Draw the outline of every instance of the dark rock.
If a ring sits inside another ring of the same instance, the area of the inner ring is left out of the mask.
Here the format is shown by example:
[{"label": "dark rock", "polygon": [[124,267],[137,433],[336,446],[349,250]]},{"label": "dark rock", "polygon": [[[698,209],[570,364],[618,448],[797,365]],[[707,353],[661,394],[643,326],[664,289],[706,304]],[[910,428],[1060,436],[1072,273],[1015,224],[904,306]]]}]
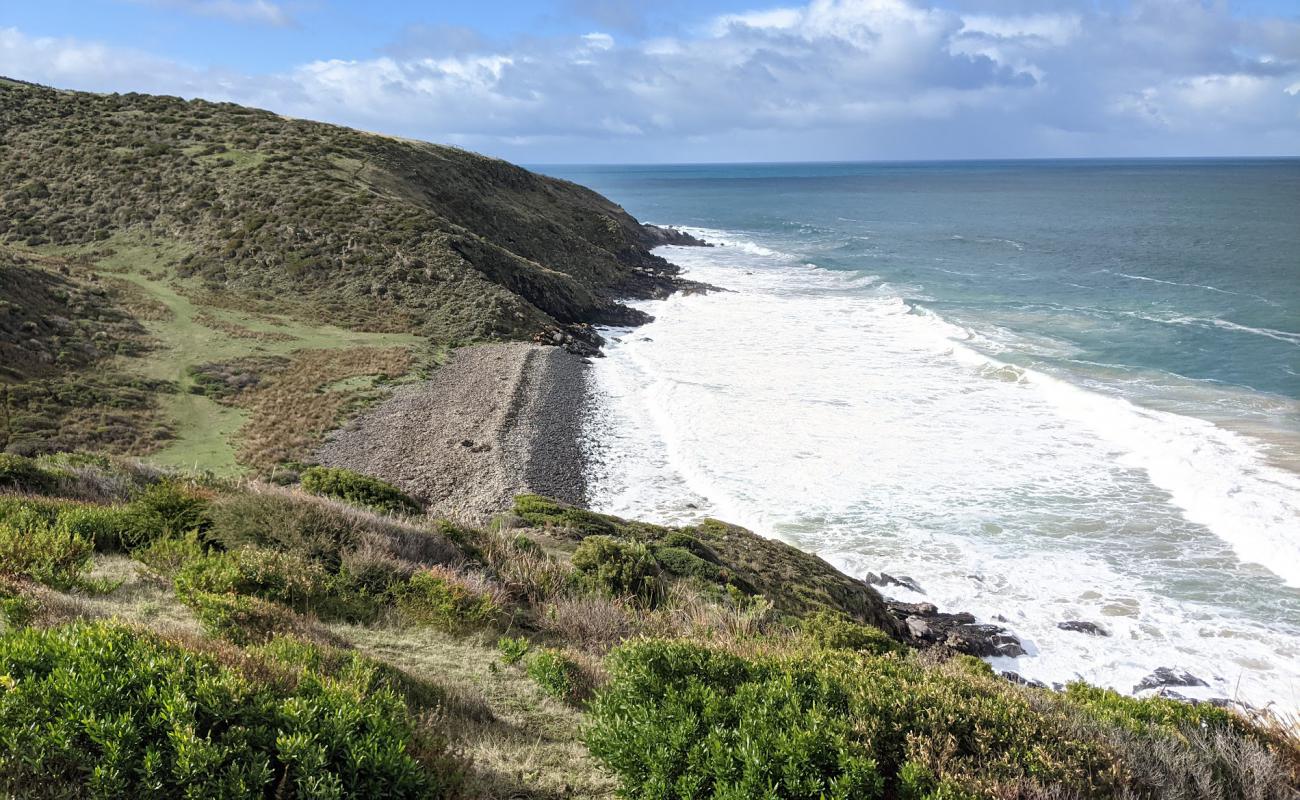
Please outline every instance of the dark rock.
[{"label": "dark rock", "polygon": [[1003,671],[999,674],[1007,680],[1020,685],[1045,689],[1049,687],[1044,682],[1032,679],[1027,679],[1015,672],[1011,671]]},{"label": "dark rock", "polygon": [[886,573],[881,573],[877,575],[874,573],[867,573],[863,580],[870,584],[880,586],[896,585],[918,593],[925,594],[923,590],[916,581],[907,576],[900,576],[896,577]]},{"label": "dark rock", "polygon": [[887,599],[886,604],[897,617],[915,616],[930,617],[938,614],[938,608],[933,604],[925,602],[919,603],[908,603],[897,601],[888,601]]},{"label": "dark rock", "polygon": [[934,638],[934,633],[927,621],[921,617],[911,616],[903,620],[908,632],[911,637],[917,639],[930,639]]},{"label": "dark rock", "polygon": [[1205,681],[1187,672],[1178,672],[1171,668],[1161,667],[1146,677],[1134,687],[1133,692],[1164,687],[1177,686],[1185,687],[1208,686]]},{"label": "dark rock", "polygon": [[1057,627],[1063,630],[1084,633],[1092,636],[1107,637],[1111,634],[1098,624],[1086,621],[1076,620],[1070,620],[1058,623]]}]

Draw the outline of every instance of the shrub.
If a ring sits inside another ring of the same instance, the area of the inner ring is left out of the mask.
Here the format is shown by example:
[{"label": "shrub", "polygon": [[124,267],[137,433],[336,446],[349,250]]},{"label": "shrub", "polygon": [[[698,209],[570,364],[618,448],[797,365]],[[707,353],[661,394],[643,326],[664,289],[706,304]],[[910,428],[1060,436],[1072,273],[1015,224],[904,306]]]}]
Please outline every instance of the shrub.
[{"label": "shrub", "polygon": [[318,564],[305,560],[294,554],[256,548],[245,548],[234,551],[207,554],[183,562],[173,579],[179,597],[195,592],[245,595],[280,604],[301,613],[311,613],[323,618],[360,622],[371,621],[378,615],[383,599],[382,595],[373,596],[355,586],[347,574],[331,574]]},{"label": "shrub", "polygon": [[822,610],[802,620],[801,632],[810,641],[821,648],[860,651],[878,655],[889,653],[905,653],[907,648],[879,629],[857,623],[838,613]]},{"label": "shrub", "polygon": [[127,550],[152,541],[162,534],[162,528],[150,516],[128,506],[103,506],[84,504],[71,504],[60,510],[57,520],[71,532],[93,542],[95,551],[108,552]]},{"label": "shrub", "polygon": [[522,637],[503,637],[498,640],[498,649],[501,654],[502,662],[507,665],[513,665],[520,662],[528,652],[530,647],[528,640]]},{"label": "shrub", "polygon": [[1242,733],[1249,731],[1245,721],[1228,710],[1205,703],[1188,703],[1160,697],[1137,698],[1121,695],[1113,690],[1100,688],[1080,682],[1068,684],[1065,695],[1072,705],[1083,709],[1092,717],[1106,724],[1118,726],[1137,732],[1153,726],[1175,733],[1187,728],[1230,728]]},{"label": "shrub", "polygon": [[12,628],[21,627],[29,623],[38,610],[36,602],[23,594],[18,583],[14,581],[0,577],[0,632]]},{"label": "shrub", "polygon": [[285,607],[256,597],[234,594],[210,593],[198,591],[190,591],[178,597],[190,607],[205,630],[211,635],[239,645],[250,645],[264,643],[276,635],[293,633],[302,627],[302,619]]},{"label": "shrub", "polygon": [[572,555],[571,564],[582,575],[596,587],[616,597],[632,597],[654,604],[661,597],[663,588],[657,563],[646,546],[639,543],[622,542],[607,536],[590,536],[581,543]]},{"label": "shrub", "polygon": [[70,532],[64,525],[50,522],[37,511],[22,510],[0,523],[0,574],[16,577],[26,577],[57,589],[66,590],[82,585],[91,567],[93,546],[90,540]]},{"label": "shrub", "polygon": [[161,536],[181,535],[194,531],[203,533],[210,527],[209,500],[191,489],[168,479],[151,485],[136,495],[129,506],[138,519],[134,540],[123,542],[127,550],[142,546]]},{"label": "shrub", "polygon": [[60,629],[11,631],[0,638],[0,795],[31,797],[352,797],[435,798],[448,796],[458,784],[458,769],[446,754],[445,743],[419,725],[398,695],[365,670],[344,670],[331,676],[307,667],[294,681],[261,681],[153,635],[111,624],[74,624]]},{"label": "shrub", "polygon": [[654,559],[668,572],[679,577],[691,577],[709,583],[714,583],[722,580],[723,572],[720,567],[700,557],[690,550],[682,547],[659,547],[654,550]]},{"label": "shrub", "polygon": [[548,648],[535,653],[528,661],[526,669],[528,675],[547,694],[558,699],[573,701],[581,696],[582,676],[581,670],[577,663],[558,650]]},{"label": "shrub", "polygon": [[56,491],[60,481],[61,473],[51,470],[44,469],[32,459],[23,456],[0,452],[0,490],[7,490],[40,494]]},{"label": "shrub", "polygon": [[459,632],[494,624],[502,614],[502,608],[492,594],[472,585],[461,576],[447,569],[431,569],[417,573],[395,591],[397,607],[407,619],[418,624],[427,625],[450,632]]},{"label": "shrub", "polygon": [[320,563],[332,571],[339,568],[343,551],[355,547],[366,527],[350,516],[310,500],[272,492],[233,495],[220,498],[210,508],[211,526],[205,537],[230,550],[249,546],[268,547],[292,553]]},{"label": "shrub", "polygon": [[314,494],[327,496],[389,514],[418,514],[421,510],[419,503],[405,493],[388,483],[347,469],[322,467],[311,467],[301,474],[301,485],[304,491]]},{"label": "shrub", "polygon": [[204,557],[207,551],[197,534],[192,532],[183,536],[156,539],[147,546],[133,551],[132,556],[159,576],[171,579],[188,563]]},{"label": "shrub", "polygon": [[554,527],[570,530],[584,537],[594,535],[614,535],[620,532],[615,518],[580,509],[537,495],[526,494],[515,497],[514,513],[531,525],[537,527]]},{"label": "shrub", "polygon": [[1107,752],[1103,744],[1076,739],[1064,716],[1033,707],[1022,692],[956,664],[952,669],[926,669],[911,659],[811,650],[749,659],[689,643],[648,642],[620,647],[610,659],[611,684],[594,702],[587,741],[591,750],[621,776],[624,791],[632,796],[763,797],[779,784],[782,798],[877,798],[905,787],[917,797],[985,796],[991,788],[1057,786],[1090,795],[1110,789]]}]

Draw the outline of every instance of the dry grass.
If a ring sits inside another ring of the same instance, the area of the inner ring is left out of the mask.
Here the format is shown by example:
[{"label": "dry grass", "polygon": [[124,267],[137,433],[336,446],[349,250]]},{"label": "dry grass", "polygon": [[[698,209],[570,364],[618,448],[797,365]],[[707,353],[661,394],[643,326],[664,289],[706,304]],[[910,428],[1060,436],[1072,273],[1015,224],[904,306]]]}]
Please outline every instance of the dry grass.
[{"label": "dry grass", "polygon": [[416,677],[434,679],[455,699],[442,711],[440,729],[473,764],[466,796],[483,800],[506,800],[510,798],[613,798],[616,787],[615,779],[603,771],[581,742],[580,731],[582,712],[545,695],[521,669],[500,667],[494,643],[475,637],[460,637],[427,629],[402,629],[335,626],[334,631],[364,654],[386,661]]},{"label": "dry grass", "polygon": [[569,643],[595,653],[603,654],[622,641],[631,638],[641,631],[641,627],[638,623],[638,612],[621,600],[598,596],[560,597],[542,607],[538,622],[542,629]]},{"label": "dry grass", "polygon": [[299,338],[287,333],[272,331],[257,331],[231,321],[223,319],[207,312],[199,312],[194,315],[193,319],[196,323],[239,339],[279,342],[294,341]]},{"label": "dry grass", "polygon": [[350,378],[372,375],[401,376],[413,369],[414,357],[409,347],[359,347],[340,350],[309,350],[295,352],[287,368],[265,376],[260,384],[229,398],[229,402],[248,411],[251,417],[238,434],[240,444],[237,455],[240,462],[261,469],[269,469],[282,462],[306,459],[326,432],[338,426],[347,410],[362,399],[362,392],[351,390],[324,391],[325,387]]}]

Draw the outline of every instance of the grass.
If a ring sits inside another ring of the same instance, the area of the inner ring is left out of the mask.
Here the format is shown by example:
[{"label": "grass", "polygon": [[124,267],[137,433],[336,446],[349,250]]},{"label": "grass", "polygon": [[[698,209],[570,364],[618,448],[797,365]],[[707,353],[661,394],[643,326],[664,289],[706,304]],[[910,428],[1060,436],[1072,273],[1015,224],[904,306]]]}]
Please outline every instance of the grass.
[{"label": "grass", "polygon": [[[160,397],[163,412],[173,422],[173,438],[149,458],[166,466],[210,471],[221,476],[242,473],[249,464],[238,457],[240,432],[258,419],[258,410],[219,403],[209,397],[194,392],[192,366],[255,356],[307,356],[313,366],[338,364],[336,358],[315,353],[370,348],[423,352],[428,348],[426,340],[415,334],[364,332],[302,322],[283,316],[248,313],[199,305],[172,281],[162,278],[166,264],[186,255],[186,248],[172,241],[133,234],[112,238],[93,247],[41,248],[46,253],[72,258],[91,258],[107,249],[111,254],[93,261],[93,270],[130,283],[167,312],[143,323],[151,335],[164,345],[142,358],[131,359],[122,367],[150,378],[174,383],[180,391]],[[330,387],[316,403],[324,403],[326,420],[316,423],[316,432],[335,421],[335,414],[345,401],[374,384],[374,378],[384,369],[395,370],[399,367],[390,360],[374,366],[375,372],[323,375],[320,383]],[[265,337],[255,338],[228,335],[230,325]],[[305,396],[320,386],[303,387],[300,379],[297,390]],[[274,427],[283,420],[272,420],[255,433],[264,437],[267,425]],[[347,367],[353,370],[370,368],[353,360]],[[445,359],[445,349],[439,349],[432,360]],[[359,385],[337,385],[346,381],[357,381]],[[393,375],[399,378],[410,369]]]}]

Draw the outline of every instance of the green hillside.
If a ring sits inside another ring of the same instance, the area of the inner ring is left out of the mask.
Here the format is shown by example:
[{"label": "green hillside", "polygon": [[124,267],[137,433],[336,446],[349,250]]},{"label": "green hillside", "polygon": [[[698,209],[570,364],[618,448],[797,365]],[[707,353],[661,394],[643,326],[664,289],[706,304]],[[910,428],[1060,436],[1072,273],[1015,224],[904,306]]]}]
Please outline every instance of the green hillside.
[{"label": "green hillside", "polygon": [[[0,326],[0,449],[23,454],[81,447],[150,457],[161,463],[228,473],[250,468],[265,471],[306,455],[321,436],[396,380],[420,375],[450,345],[493,339],[527,339],[565,331],[580,349],[596,341],[586,323],[638,322],[644,317],[613,298],[664,294],[678,284],[674,268],[647,248],[684,236],[642,226],[613,203],[587,189],[454,148],[384,137],[231,105],[142,95],[107,95],[62,91],[16,82],[0,82],[0,268],[5,280]],[[212,376],[236,381],[238,392],[219,388]]]},{"label": "green hillside", "polygon": [[187,290],[226,307],[284,312],[364,330],[416,332],[446,341],[502,336],[522,337],[558,323],[613,322],[638,316],[610,298],[667,288],[674,269],[645,248],[653,235],[616,205],[589,190],[462,150],[381,136],[232,105],[154,96],[81,93],[0,83],[0,241],[32,248],[74,248],[94,259],[143,247],[165,251],[157,267],[170,277],[187,279]]}]

